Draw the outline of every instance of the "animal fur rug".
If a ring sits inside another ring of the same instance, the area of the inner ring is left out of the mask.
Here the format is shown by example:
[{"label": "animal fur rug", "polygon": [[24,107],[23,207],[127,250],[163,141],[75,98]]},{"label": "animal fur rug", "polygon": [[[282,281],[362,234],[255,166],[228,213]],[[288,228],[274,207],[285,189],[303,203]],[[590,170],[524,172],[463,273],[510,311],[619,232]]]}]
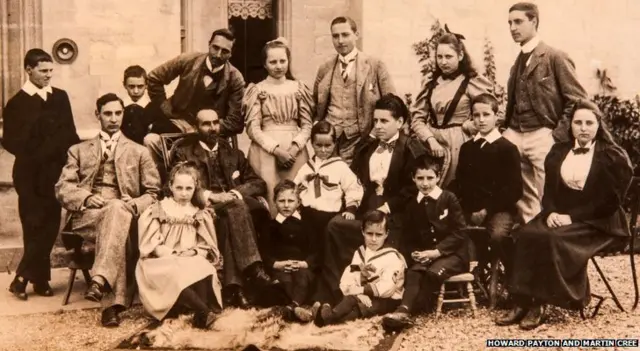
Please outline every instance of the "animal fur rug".
[{"label": "animal fur rug", "polygon": [[286,350],[301,350],[310,349],[352,351],[369,351],[384,338],[380,317],[353,321],[344,324],[319,328],[312,323],[303,325],[284,321],[276,309],[249,310],[231,309],[225,309],[210,330],[199,330],[191,327],[191,316],[183,315],[176,319],[165,320],[160,326],[152,330],[142,331],[150,348],[178,349],[237,350],[253,345],[266,350],[274,348]]}]

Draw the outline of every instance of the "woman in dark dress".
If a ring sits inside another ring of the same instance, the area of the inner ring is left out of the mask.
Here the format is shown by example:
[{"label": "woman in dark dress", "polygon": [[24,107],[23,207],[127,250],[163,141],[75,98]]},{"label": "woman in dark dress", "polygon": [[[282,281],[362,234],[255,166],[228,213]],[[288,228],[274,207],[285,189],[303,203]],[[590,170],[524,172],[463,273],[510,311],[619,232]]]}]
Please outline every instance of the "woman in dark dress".
[{"label": "woman in dark dress", "polygon": [[544,322],[545,314],[544,304],[550,304],[569,309],[579,310],[587,306],[591,297],[587,272],[587,262],[593,255],[630,235],[629,229],[621,206],[632,177],[632,168],[626,152],[614,142],[602,122],[602,114],[596,105],[589,101],[578,100],[570,117],[570,142],[554,144],[545,161],[546,175],[541,213],[530,222],[514,233],[515,243],[512,274],[509,278],[508,290],[516,305],[511,311],[495,320],[497,325],[509,325],[519,323],[521,328],[527,330],[536,328]]}]

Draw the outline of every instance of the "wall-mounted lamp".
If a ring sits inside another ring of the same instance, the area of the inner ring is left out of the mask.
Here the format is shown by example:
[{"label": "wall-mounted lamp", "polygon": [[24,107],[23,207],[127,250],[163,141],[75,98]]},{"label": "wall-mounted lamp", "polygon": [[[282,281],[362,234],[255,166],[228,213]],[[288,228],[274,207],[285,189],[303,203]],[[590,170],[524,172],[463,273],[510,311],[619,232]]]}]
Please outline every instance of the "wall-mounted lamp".
[{"label": "wall-mounted lamp", "polygon": [[76,43],[72,39],[64,38],[60,39],[54,43],[52,51],[53,56],[56,62],[60,64],[71,64],[77,58],[78,52],[78,48]]}]

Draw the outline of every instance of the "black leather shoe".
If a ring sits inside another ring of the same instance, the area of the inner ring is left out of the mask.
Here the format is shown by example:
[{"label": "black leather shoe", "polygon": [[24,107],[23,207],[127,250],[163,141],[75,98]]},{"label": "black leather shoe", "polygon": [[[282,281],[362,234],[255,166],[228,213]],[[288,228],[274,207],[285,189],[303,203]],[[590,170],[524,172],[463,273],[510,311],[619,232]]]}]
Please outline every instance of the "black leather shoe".
[{"label": "black leather shoe", "polygon": [[413,322],[410,315],[407,311],[403,310],[397,310],[395,312],[387,314],[383,318],[382,323],[385,330],[394,331],[399,331],[409,327],[413,325]]},{"label": "black leather shoe", "polygon": [[318,312],[316,313],[314,323],[317,327],[322,327],[331,323],[332,316],[333,314],[331,306],[329,304],[325,303],[320,308]]},{"label": "black leather shoe", "polygon": [[531,330],[536,328],[544,322],[546,315],[544,306],[537,306],[529,309],[529,310],[522,320],[520,321],[519,325],[522,330]]},{"label": "black leather shoe", "polygon": [[94,281],[93,280],[84,295],[85,299],[91,301],[95,302],[99,302],[102,300],[103,296],[103,287],[98,283]]},{"label": "black leather shoe", "polygon": [[246,309],[250,308],[250,303],[246,296],[245,295],[242,289],[239,289],[234,293],[232,305],[241,309]]},{"label": "black leather shoe", "polygon": [[117,327],[120,325],[120,319],[118,311],[115,307],[111,306],[113,307],[109,307],[102,311],[101,322],[102,326],[110,328]]},{"label": "black leather shoe", "polygon": [[195,328],[202,329],[209,329],[213,325],[217,318],[217,315],[213,312],[199,311],[194,314],[192,323]]},{"label": "black leather shoe", "polygon": [[26,288],[28,281],[22,277],[20,277],[16,276],[9,286],[9,291],[16,297],[21,300],[25,301],[29,298],[28,297],[26,293]]},{"label": "black leather shoe", "polygon": [[516,306],[505,314],[495,319],[495,324],[499,326],[506,326],[510,325],[517,324],[524,318],[528,311],[529,310],[518,306]]},{"label": "black leather shoe", "polygon": [[280,284],[279,280],[274,279],[267,274],[262,266],[257,266],[250,275],[249,278],[253,284],[264,288],[268,287],[272,287]]},{"label": "black leather shoe", "polygon": [[41,296],[49,297],[54,296],[53,291],[48,282],[44,282],[42,283],[33,283],[33,289],[35,293]]}]

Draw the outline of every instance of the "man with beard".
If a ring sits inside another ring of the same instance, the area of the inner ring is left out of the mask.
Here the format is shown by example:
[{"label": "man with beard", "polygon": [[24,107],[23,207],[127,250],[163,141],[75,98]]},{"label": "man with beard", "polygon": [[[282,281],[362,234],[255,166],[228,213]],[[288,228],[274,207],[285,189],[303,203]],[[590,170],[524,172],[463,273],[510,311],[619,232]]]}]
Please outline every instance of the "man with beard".
[{"label": "man with beard", "polygon": [[[148,93],[152,103],[147,106],[146,112],[153,123],[151,131],[144,139],[144,143],[149,149],[162,174],[164,170],[161,140],[158,134],[165,133],[190,133],[196,131],[196,113],[205,108],[214,110],[220,118],[220,135],[226,138],[241,133],[244,127],[244,122],[241,113],[241,103],[244,93],[245,82],[241,73],[227,61],[230,59],[235,37],[228,29],[218,29],[212,33],[209,43],[209,53],[192,53],[182,54],[154,69],[148,74]],[[179,77],[179,82],[172,96],[167,98],[164,87]]]},{"label": "man with beard", "polygon": [[261,257],[258,249],[256,228],[264,228],[270,217],[269,211],[256,197],[266,195],[266,184],[251,167],[242,152],[231,147],[221,136],[221,122],[215,109],[202,109],[196,115],[196,120],[198,133],[198,137],[188,137],[176,143],[172,151],[172,164],[183,161],[195,162],[199,171],[202,191],[198,193],[198,198],[214,209],[217,215],[216,222],[216,229],[218,240],[223,256],[224,287],[225,303],[243,308],[248,307],[248,303],[242,288],[245,279],[263,288],[278,285],[278,281],[271,278],[264,270]]}]

